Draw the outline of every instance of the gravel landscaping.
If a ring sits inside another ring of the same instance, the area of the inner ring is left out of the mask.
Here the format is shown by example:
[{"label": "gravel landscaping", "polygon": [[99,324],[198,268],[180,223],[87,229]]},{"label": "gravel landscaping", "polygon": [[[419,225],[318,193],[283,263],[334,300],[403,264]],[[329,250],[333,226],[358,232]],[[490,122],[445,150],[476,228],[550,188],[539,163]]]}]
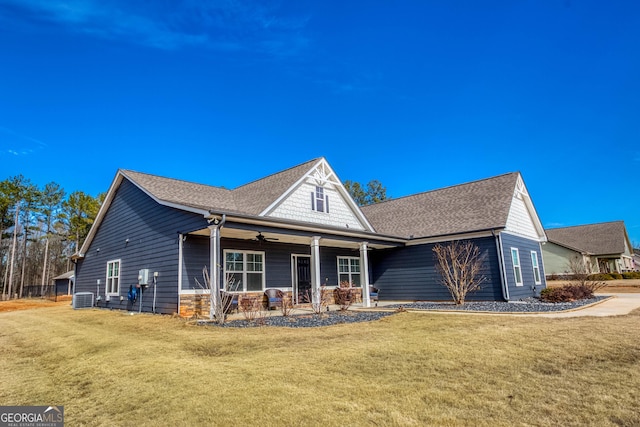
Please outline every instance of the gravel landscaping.
[{"label": "gravel landscaping", "polygon": [[509,302],[467,302],[463,305],[456,305],[451,302],[419,302],[404,304],[398,304],[386,306],[388,308],[398,308],[402,307],[406,309],[427,310],[475,311],[482,312],[511,313],[525,313],[548,312],[554,312],[570,310],[582,307],[602,300],[608,298],[607,296],[598,296],[593,298],[571,302],[559,303],[546,303],[534,298],[519,301]]},{"label": "gravel landscaping", "polygon": [[[267,326],[300,328],[330,326],[340,324],[374,321],[394,314],[405,309],[431,311],[473,311],[480,312],[515,313],[559,312],[578,308],[609,298],[606,296],[598,296],[592,299],[563,303],[545,303],[533,298],[521,301],[509,302],[468,302],[461,306],[457,306],[451,302],[420,302],[388,305],[379,308],[388,311],[367,311],[355,310],[326,312],[321,315],[311,314],[302,314],[286,316],[271,316],[251,321],[242,319],[229,321],[222,325],[216,325],[221,327],[244,328]],[[202,322],[202,324],[213,325],[208,322]]]},{"label": "gravel landscaping", "polygon": [[299,328],[329,326],[339,324],[363,322],[377,320],[395,313],[391,311],[331,311],[319,315],[313,314],[309,314],[285,316],[272,316],[250,322],[246,320],[233,320],[218,326],[229,327],[236,327],[245,328],[249,327],[270,326]]}]

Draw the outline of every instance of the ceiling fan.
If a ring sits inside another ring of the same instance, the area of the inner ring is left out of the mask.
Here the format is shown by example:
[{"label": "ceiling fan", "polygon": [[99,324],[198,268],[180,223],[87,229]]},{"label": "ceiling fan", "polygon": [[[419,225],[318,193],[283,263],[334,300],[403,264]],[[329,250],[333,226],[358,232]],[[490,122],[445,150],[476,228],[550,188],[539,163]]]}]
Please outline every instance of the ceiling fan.
[{"label": "ceiling fan", "polygon": [[276,238],[272,238],[264,236],[260,231],[257,236],[255,238],[256,241],[263,243],[261,242],[276,241],[280,239]]}]

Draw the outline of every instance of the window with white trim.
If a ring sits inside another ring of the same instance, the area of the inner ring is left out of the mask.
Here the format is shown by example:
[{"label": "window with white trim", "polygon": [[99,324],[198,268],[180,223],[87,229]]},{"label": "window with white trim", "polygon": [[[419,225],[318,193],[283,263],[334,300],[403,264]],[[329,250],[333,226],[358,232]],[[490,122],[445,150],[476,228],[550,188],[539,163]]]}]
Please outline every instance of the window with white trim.
[{"label": "window with white trim", "polygon": [[107,270],[105,286],[105,295],[119,295],[120,291],[120,260],[113,260],[107,262]]},{"label": "window with white trim", "polygon": [[541,284],[541,278],[539,265],[538,260],[538,256],[536,251],[531,251],[531,255],[533,271],[535,284]]},{"label": "window with white trim", "polygon": [[321,186],[316,186],[315,191],[311,193],[312,210],[314,210],[318,212],[322,212],[329,213],[329,196],[324,194],[324,188]]},{"label": "window with white trim", "polygon": [[228,250],[224,250],[225,259],[224,272],[227,283],[234,282],[234,290],[245,292],[250,292],[263,291],[265,287],[264,260],[264,252]]},{"label": "window with white trim", "polygon": [[349,282],[352,286],[361,287],[360,276],[360,259],[357,257],[338,257],[338,267],[339,283],[345,281]]},{"label": "window with white trim", "polygon": [[519,250],[516,248],[511,248],[511,253],[513,266],[516,285],[517,286],[522,286],[523,282],[520,261],[519,254]]}]

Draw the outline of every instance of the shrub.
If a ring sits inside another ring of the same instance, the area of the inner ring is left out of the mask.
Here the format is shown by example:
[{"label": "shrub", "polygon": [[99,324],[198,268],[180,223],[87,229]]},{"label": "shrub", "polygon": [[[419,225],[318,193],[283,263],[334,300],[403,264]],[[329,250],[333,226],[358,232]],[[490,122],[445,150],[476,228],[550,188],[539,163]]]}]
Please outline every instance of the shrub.
[{"label": "shrub", "polygon": [[615,280],[619,280],[623,279],[623,278],[622,274],[618,273],[610,273],[611,277]]},{"label": "shrub", "polygon": [[640,272],[624,272],[626,273],[622,273],[622,278],[625,279],[640,279]]},{"label": "shrub", "polygon": [[261,323],[266,316],[266,310],[262,302],[262,296],[259,297],[255,296],[242,296],[239,302],[239,307],[246,321]]},{"label": "shrub", "polygon": [[565,286],[553,288],[546,288],[541,291],[540,298],[542,301],[555,303],[564,302],[570,302],[583,299],[589,299],[594,297],[594,290],[590,286],[580,285],[565,285]]},{"label": "shrub", "polygon": [[341,311],[346,311],[351,305],[353,301],[352,284],[347,281],[341,281],[339,285],[334,292],[334,299],[336,304],[339,305]]},{"label": "shrub", "polygon": [[285,293],[282,298],[282,302],[280,306],[280,308],[282,315],[286,317],[290,315],[293,309],[293,303],[291,294]]}]

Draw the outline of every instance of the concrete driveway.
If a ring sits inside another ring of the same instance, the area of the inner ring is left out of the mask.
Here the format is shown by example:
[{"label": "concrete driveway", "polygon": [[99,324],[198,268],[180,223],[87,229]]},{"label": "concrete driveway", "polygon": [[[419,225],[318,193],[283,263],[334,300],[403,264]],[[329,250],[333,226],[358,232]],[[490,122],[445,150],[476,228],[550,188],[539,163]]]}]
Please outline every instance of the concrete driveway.
[{"label": "concrete driveway", "polygon": [[528,316],[558,318],[564,318],[590,316],[599,317],[625,315],[640,307],[640,293],[607,293],[602,295],[610,295],[613,297],[605,301],[583,308],[565,312],[534,314],[525,314],[517,316]]}]

